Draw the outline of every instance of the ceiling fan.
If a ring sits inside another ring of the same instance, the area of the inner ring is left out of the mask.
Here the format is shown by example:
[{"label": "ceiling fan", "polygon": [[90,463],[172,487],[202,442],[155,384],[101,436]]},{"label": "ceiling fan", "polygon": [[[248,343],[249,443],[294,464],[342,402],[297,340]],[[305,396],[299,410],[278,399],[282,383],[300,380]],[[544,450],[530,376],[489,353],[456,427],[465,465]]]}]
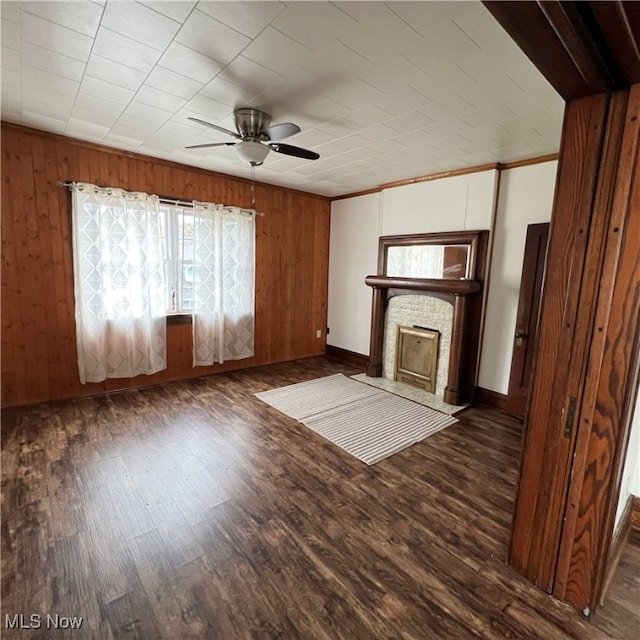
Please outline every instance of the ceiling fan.
[{"label": "ceiling fan", "polygon": [[292,123],[286,123],[271,125],[271,117],[265,112],[251,108],[239,108],[234,111],[234,119],[237,133],[200,119],[192,117],[188,119],[236,138],[238,142],[229,142],[209,143],[187,146],[186,149],[192,149],[225,146],[233,146],[240,158],[254,167],[261,165],[268,154],[271,150],[283,154],[310,160],[315,160],[319,158],[319,154],[309,150],[283,143],[278,141],[300,132],[300,128]]}]

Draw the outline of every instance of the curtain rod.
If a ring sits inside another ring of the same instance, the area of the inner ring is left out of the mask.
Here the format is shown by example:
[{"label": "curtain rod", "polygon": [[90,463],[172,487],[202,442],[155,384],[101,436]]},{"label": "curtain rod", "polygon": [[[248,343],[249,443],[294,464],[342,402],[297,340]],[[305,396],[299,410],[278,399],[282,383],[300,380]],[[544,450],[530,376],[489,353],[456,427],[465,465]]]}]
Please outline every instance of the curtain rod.
[{"label": "curtain rod", "polygon": [[[163,204],[171,204],[176,206],[180,206],[193,208],[194,201],[187,201],[171,199],[159,197],[159,202]],[[69,188],[75,183],[67,181],[57,181],[58,186],[63,186]],[[266,214],[254,210],[244,209],[241,208],[243,211],[263,217]],[[110,187],[104,187],[97,185],[96,186],[101,189],[107,189]]]}]

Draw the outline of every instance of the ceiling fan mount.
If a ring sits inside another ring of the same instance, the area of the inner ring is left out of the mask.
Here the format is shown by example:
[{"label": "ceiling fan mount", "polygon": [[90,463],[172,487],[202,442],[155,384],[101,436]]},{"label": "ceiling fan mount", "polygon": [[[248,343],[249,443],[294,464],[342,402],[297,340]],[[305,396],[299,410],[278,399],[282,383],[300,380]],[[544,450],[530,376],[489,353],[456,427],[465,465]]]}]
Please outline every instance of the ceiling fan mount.
[{"label": "ceiling fan mount", "polygon": [[263,111],[251,108],[242,108],[234,110],[234,121],[239,134],[244,138],[262,140],[266,140],[270,139],[264,134],[271,122],[271,117]]},{"label": "ceiling fan mount", "polygon": [[241,159],[254,167],[261,165],[268,154],[271,150],[283,154],[310,160],[315,160],[319,158],[319,154],[303,148],[278,142],[299,132],[301,128],[292,123],[284,123],[271,125],[271,116],[265,112],[252,108],[246,107],[234,110],[234,121],[237,131],[236,133],[218,125],[190,116],[190,120],[211,128],[236,138],[237,142],[227,142],[209,143],[187,146],[187,149],[216,147],[221,146],[233,146]]}]

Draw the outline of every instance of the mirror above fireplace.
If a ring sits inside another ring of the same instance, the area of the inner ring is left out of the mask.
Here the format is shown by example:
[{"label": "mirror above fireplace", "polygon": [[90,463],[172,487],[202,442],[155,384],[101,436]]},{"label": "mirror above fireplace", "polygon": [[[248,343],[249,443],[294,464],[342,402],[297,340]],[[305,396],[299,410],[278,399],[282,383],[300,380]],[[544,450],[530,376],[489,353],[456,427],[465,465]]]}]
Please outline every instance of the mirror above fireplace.
[{"label": "mirror above fireplace", "polygon": [[379,238],[379,257],[378,274],[387,277],[417,279],[476,279],[476,265],[479,237],[479,231],[470,232],[458,232],[386,236]]}]

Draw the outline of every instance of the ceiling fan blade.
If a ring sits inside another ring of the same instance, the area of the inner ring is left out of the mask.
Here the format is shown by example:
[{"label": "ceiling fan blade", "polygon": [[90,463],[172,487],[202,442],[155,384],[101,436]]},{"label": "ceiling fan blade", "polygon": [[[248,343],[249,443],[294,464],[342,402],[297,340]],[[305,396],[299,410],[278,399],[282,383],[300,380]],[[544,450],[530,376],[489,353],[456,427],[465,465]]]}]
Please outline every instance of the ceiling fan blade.
[{"label": "ceiling fan blade", "polygon": [[209,143],[187,146],[186,145],[185,149],[193,149],[206,148],[226,146],[235,146],[236,142],[222,142],[218,143]]},{"label": "ceiling fan blade", "polygon": [[316,160],[320,157],[318,153],[295,146],[282,143],[270,143],[268,146],[273,150],[279,153],[296,157],[312,160]]},{"label": "ceiling fan blade", "polygon": [[192,121],[214,129],[218,131],[232,136],[236,138],[242,137],[237,133],[231,131],[227,129],[200,119],[193,117],[188,117],[188,119]]},{"label": "ceiling fan blade", "polygon": [[283,123],[270,126],[265,129],[264,133],[268,136],[270,140],[281,140],[291,136],[301,131],[300,127],[292,123]]}]

